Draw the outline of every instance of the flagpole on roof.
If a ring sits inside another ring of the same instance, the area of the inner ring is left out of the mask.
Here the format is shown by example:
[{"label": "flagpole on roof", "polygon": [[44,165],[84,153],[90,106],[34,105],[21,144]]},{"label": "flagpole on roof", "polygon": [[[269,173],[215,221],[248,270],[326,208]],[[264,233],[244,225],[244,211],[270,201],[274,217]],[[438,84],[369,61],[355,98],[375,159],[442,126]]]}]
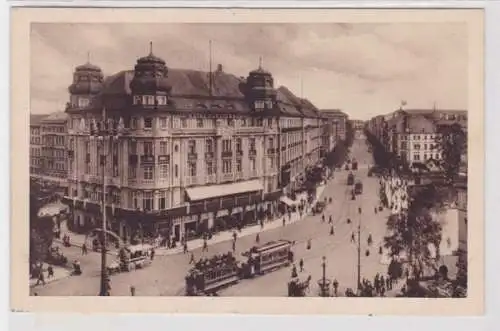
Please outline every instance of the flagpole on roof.
[{"label": "flagpole on roof", "polygon": [[213,86],[212,77],[212,42],[213,41],[209,40],[209,94],[211,97],[212,93],[212,84]]}]

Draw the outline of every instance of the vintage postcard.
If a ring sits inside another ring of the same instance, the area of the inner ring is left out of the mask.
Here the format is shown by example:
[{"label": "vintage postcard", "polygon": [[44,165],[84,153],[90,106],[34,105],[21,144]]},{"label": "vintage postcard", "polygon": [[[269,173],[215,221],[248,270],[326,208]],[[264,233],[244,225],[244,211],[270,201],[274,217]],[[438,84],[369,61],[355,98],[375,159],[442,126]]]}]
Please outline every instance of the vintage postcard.
[{"label": "vintage postcard", "polygon": [[475,315],[483,312],[484,283],[483,154],[483,14],[481,10],[138,9],[17,8],[12,11],[12,272],[12,310],[32,311],[305,314],[388,314]]}]

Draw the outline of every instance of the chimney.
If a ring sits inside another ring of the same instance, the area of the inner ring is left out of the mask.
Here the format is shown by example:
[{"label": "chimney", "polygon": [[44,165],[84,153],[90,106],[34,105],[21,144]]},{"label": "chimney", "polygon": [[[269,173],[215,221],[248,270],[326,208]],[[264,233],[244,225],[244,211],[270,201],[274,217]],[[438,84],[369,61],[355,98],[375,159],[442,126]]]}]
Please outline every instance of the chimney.
[{"label": "chimney", "polygon": [[223,68],[222,64],[218,64],[217,66],[217,70],[215,71],[219,72],[223,72]]}]

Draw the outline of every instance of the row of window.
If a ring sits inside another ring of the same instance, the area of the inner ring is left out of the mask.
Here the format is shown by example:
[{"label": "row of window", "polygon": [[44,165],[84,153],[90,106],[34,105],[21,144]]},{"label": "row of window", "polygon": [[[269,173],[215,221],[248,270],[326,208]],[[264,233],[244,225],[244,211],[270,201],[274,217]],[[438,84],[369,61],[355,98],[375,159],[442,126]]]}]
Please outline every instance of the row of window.
[{"label": "row of window", "polygon": [[[242,159],[237,159],[235,163],[235,169],[234,169],[232,160],[222,160],[222,171],[224,174],[233,173],[234,170],[238,173],[242,172]],[[155,176],[154,177],[155,167],[153,166],[148,165],[142,166],[143,180],[154,180]],[[170,173],[170,164],[159,164],[157,170],[158,168],[159,179],[164,180],[168,178]],[[195,177],[198,175],[197,170],[198,166],[196,161],[187,161],[188,176]],[[211,160],[205,161],[206,174],[211,175],[216,174],[216,162]],[[133,166],[128,166],[128,175],[129,179],[137,179],[137,167]],[[253,158],[249,160],[250,166],[250,171],[256,171],[256,160]],[[116,164],[113,168],[113,177],[119,176],[119,168]],[[269,158],[269,165],[270,169],[274,169],[275,165],[275,158]],[[90,174],[91,170],[90,163],[85,163],[85,174]],[[174,165],[174,177],[178,178],[179,174],[179,170],[177,165]],[[99,167],[96,169],[97,175],[101,174],[102,169]],[[70,169],[72,169],[72,161],[70,164]]]},{"label": "row of window", "polygon": [[[142,155],[155,155],[155,150],[153,141],[142,141]],[[212,153],[215,151],[215,140],[211,138],[205,140],[205,152]],[[159,155],[165,155],[169,154],[169,144],[165,141],[159,141]],[[232,152],[232,139],[224,139],[222,142],[222,152]],[[137,141],[129,141],[129,154],[135,155],[139,154]],[[188,141],[188,153],[192,154],[196,154],[196,140],[192,139]],[[248,138],[248,145],[250,150],[256,150],[256,142],[255,138]],[[235,143],[236,151],[242,151],[242,138],[236,138]],[[85,154],[89,154],[91,152],[90,145],[90,141],[86,141],[85,146]],[[269,138],[269,148],[274,148],[274,142],[273,138]],[[69,143],[69,148],[74,150],[74,142],[72,138]],[[116,142],[112,152],[117,154],[117,145]],[[174,145],[174,151],[178,153],[178,145]]]},{"label": "row of window", "polygon": [[48,149],[44,148],[43,153],[42,153],[44,157],[50,157],[61,158],[65,158],[66,154],[66,150],[58,149]]},{"label": "row of window", "polygon": [[293,119],[280,119],[280,125],[283,129],[284,128],[301,127],[302,125],[301,119],[295,118],[291,118]]},{"label": "row of window", "polygon": [[[261,118],[242,118],[238,119],[230,118],[225,119],[223,124],[221,119],[209,118],[199,118],[175,117],[170,121],[168,117],[161,117],[157,118],[151,117],[131,117],[129,118],[124,118],[124,126],[133,130],[142,129],[150,130],[154,128],[156,122],[156,127],[161,129],[176,128],[202,128],[213,129],[220,125],[226,125],[230,127],[262,127],[265,122],[267,126],[271,127],[275,124],[275,119],[269,118],[265,119]],[[74,118],[68,124],[71,129],[75,128],[79,128],[81,120],[82,119]],[[89,121],[85,122],[87,129],[89,128]]]},{"label": "row of window", "polygon": [[41,155],[41,150],[38,148],[30,148],[30,156],[35,157],[40,157]]},{"label": "row of window", "polygon": [[[437,145],[433,144],[423,144],[423,150],[432,150],[437,149]],[[413,149],[417,150],[421,150],[422,145],[419,143],[414,143],[413,145]],[[405,150],[406,148],[407,150],[408,146],[407,142],[401,142],[401,149]]]},{"label": "row of window", "polygon": [[65,127],[63,126],[42,126],[42,132],[51,133],[64,133],[65,131]]},{"label": "row of window", "polygon": [[[423,160],[427,160],[432,159],[438,160],[440,159],[440,155],[438,154],[424,154]],[[414,154],[413,156],[413,160],[416,161],[422,161],[420,154]]]},{"label": "row of window", "polygon": [[467,115],[461,115],[449,114],[441,113],[440,115],[440,119],[449,120],[467,120]]},{"label": "row of window", "polygon": [[401,140],[407,140],[411,139],[416,140],[433,140],[438,138],[438,136],[437,134],[421,135],[408,135],[402,134],[401,136]]},{"label": "row of window", "polygon": [[43,136],[42,141],[43,144],[46,145],[57,145],[64,146],[65,137],[63,136]]},{"label": "row of window", "polygon": [[39,145],[40,145],[41,141],[40,137],[38,136],[36,137],[30,137],[30,144]]}]

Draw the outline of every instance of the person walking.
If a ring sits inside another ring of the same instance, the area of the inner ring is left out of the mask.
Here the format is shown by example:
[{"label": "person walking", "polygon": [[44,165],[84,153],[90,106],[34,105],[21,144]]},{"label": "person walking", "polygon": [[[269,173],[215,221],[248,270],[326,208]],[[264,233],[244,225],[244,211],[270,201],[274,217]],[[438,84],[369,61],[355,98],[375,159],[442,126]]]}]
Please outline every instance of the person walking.
[{"label": "person walking", "polygon": [[304,262],[302,258],[301,258],[299,262],[300,272],[303,272],[304,270]]},{"label": "person walking", "polygon": [[324,224],[325,220],[325,216],[323,213],[322,217],[322,221]]},{"label": "person walking", "polygon": [[283,217],[282,224],[283,227],[285,227],[286,219],[287,218]]},{"label": "person walking", "polygon": [[185,240],[183,243],[183,254],[189,253],[188,252],[188,248],[187,243]]},{"label": "person walking", "polygon": [[293,278],[299,277],[298,276],[297,270],[295,265],[293,265],[291,275],[292,279]]},{"label": "person walking", "polygon": [[151,250],[151,256],[150,254],[151,260],[152,261],[153,261],[155,256],[155,250],[153,247]]},{"label": "person walking", "polygon": [[337,298],[338,294],[338,288],[339,284],[337,280],[338,279],[334,279],[333,284],[334,290],[334,294]]},{"label": "person walking", "polygon": [[330,214],[329,219],[329,224],[333,224],[333,218]]},{"label": "person walking", "polygon": [[260,242],[260,236],[258,232],[256,235],[255,241],[258,245]]},{"label": "person walking", "polygon": [[352,232],[351,237],[351,243],[355,243],[356,242],[355,238],[355,234],[356,233]]},{"label": "person walking", "polygon": [[131,296],[135,296],[136,292],[136,290],[135,286],[130,286],[130,292]]},{"label": "person walking", "polygon": [[43,271],[43,267],[40,267],[40,272],[39,270],[38,278],[36,284],[36,285],[40,285],[38,284],[42,283],[42,285],[46,285],[45,278]]},{"label": "person walking", "polygon": [[189,264],[194,264],[195,262],[194,254],[192,253],[191,252]]},{"label": "person walking", "polygon": [[88,253],[87,247],[85,242],[84,244],[83,242],[81,249],[82,256],[83,255],[87,255]]},{"label": "person walking", "polygon": [[333,237],[334,233],[334,227],[332,224],[330,230],[330,235],[332,235]]},{"label": "person walking", "polygon": [[54,270],[52,266],[53,265],[49,265],[47,269],[48,275],[47,279],[48,278],[49,279],[54,278]]},{"label": "person walking", "polygon": [[203,246],[202,251],[204,252],[208,252],[208,245],[207,240],[205,237],[203,241]]},{"label": "person walking", "polygon": [[235,252],[236,248],[236,240],[233,240],[232,243],[232,251]]}]

